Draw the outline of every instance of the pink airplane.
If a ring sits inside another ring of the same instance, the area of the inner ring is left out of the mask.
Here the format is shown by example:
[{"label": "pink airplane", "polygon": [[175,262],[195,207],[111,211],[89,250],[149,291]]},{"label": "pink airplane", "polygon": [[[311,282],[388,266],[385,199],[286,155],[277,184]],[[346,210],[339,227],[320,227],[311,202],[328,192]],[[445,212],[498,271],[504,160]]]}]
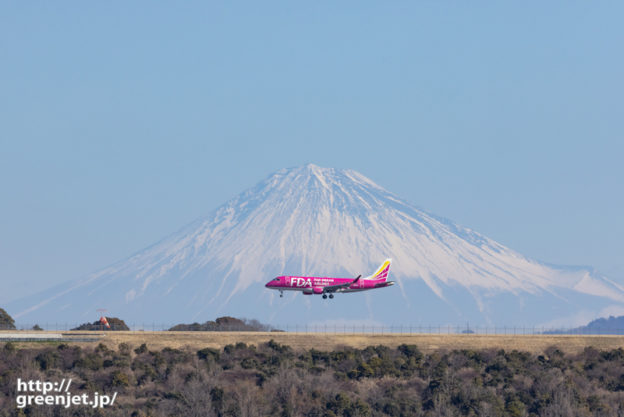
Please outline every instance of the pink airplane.
[{"label": "pink airplane", "polygon": [[329,298],[334,298],[333,293],[342,292],[351,292],[362,291],[391,286],[395,283],[387,280],[389,273],[391,259],[386,259],[373,275],[361,279],[361,275],[356,278],[309,277],[295,276],[279,276],[268,282],[265,286],[270,289],[280,290],[280,297],[283,297],[283,291],[302,291],[304,295],[321,294],[324,299]]}]

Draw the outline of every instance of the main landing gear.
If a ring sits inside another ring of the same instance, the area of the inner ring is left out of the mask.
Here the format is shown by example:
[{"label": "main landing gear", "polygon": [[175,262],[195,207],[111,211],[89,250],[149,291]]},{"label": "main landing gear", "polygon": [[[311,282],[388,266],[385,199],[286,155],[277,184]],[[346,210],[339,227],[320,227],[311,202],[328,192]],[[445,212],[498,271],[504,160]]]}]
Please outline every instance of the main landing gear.
[{"label": "main landing gear", "polygon": [[[327,299],[328,295],[326,294],[324,294],[322,295],[323,299]],[[333,294],[329,294],[329,298],[332,299],[334,298],[334,295]]]}]

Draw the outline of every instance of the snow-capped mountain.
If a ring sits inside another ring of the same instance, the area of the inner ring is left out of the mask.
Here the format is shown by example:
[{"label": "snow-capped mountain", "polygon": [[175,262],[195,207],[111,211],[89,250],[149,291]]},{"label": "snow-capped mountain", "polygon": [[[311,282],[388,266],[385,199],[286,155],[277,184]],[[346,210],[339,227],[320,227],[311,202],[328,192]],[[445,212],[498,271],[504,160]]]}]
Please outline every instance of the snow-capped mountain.
[{"label": "snow-capped mountain", "polygon": [[[474,231],[428,213],[404,201],[357,172],[308,166],[280,170],[204,217],[125,260],[79,280],[12,303],[8,306],[18,321],[83,321],[93,318],[98,307],[106,307],[113,315],[135,323],[204,321],[222,315],[253,318],[276,324],[299,324],[338,321],[345,324],[371,322],[391,324],[499,323],[508,325],[573,324],[606,314],[624,311],[624,288],[589,269],[547,265],[530,259]],[[400,285],[361,294],[339,294],[333,301],[291,293],[280,299],[278,293],[264,288],[266,282],[278,274],[350,276],[369,273],[386,257],[394,258],[389,275]]]}]

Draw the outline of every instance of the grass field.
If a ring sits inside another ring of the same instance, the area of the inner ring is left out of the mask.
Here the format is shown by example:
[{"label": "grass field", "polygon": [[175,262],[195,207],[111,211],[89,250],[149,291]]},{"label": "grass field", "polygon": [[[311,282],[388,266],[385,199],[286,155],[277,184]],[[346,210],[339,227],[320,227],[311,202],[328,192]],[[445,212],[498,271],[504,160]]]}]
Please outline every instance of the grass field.
[{"label": "grass field", "polygon": [[[536,353],[540,353],[549,347],[554,346],[567,353],[577,353],[589,346],[602,350],[624,348],[624,336],[593,335],[589,336],[567,335],[507,335],[443,334],[439,335],[425,334],[402,334],[398,333],[378,335],[364,334],[337,334],[278,332],[169,332],[165,331],[151,332],[137,331],[115,332],[70,332],[62,332],[64,342],[86,345],[98,341],[112,347],[124,342],[137,347],[143,343],[152,349],[161,349],[166,347],[179,348],[186,346],[195,349],[210,347],[221,349],[226,345],[241,342],[256,346],[272,339],[281,344],[289,345],[296,350],[316,349],[321,350],[331,350],[347,346],[358,348],[380,345],[395,347],[402,344],[416,344],[423,352],[431,352],[435,350],[472,349],[494,349],[517,350]],[[21,345],[27,345],[34,342],[17,342]],[[84,342],[86,335],[91,342]],[[59,332],[40,332],[42,334]]]},{"label": "grass field", "polygon": [[193,349],[199,349],[207,347],[222,348],[226,345],[241,342],[251,345],[259,345],[272,339],[281,344],[286,344],[297,350],[317,349],[322,350],[331,350],[346,346],[360,348],[372,345],[383,345],[394,347],[403,344],[416,344],[424,353],[436,350],[471,349],[495,349],[516,350],[540,353],[549,347],[554,346],[567,353],[577,353],[589,346],[602,350],[624,348],[624,336],[590,335],[473,335],[390,334],[379,335],[363,334],[333,334],[282,332],[174,332],[161,331],[155,332],[133,331],[107,332],[83,332],[63,332],[64,340],[71,341],[74,337],[78,344],[90,344],[82,341],[86,334],[111,347],[124,342],[136,347],[144,343],[151,349],[161,349],[165,347],[178,348],[187,346]]}]

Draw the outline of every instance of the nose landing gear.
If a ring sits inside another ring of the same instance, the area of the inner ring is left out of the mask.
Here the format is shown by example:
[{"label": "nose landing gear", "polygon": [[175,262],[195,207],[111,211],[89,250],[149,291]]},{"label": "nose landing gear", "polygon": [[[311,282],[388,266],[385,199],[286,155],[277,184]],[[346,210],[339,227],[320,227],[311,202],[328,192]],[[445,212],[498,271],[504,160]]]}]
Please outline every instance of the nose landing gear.
[{"label": "nose landing gear", "polygon": [[283,291],[280,290],[280,298],[283,298]]}]

